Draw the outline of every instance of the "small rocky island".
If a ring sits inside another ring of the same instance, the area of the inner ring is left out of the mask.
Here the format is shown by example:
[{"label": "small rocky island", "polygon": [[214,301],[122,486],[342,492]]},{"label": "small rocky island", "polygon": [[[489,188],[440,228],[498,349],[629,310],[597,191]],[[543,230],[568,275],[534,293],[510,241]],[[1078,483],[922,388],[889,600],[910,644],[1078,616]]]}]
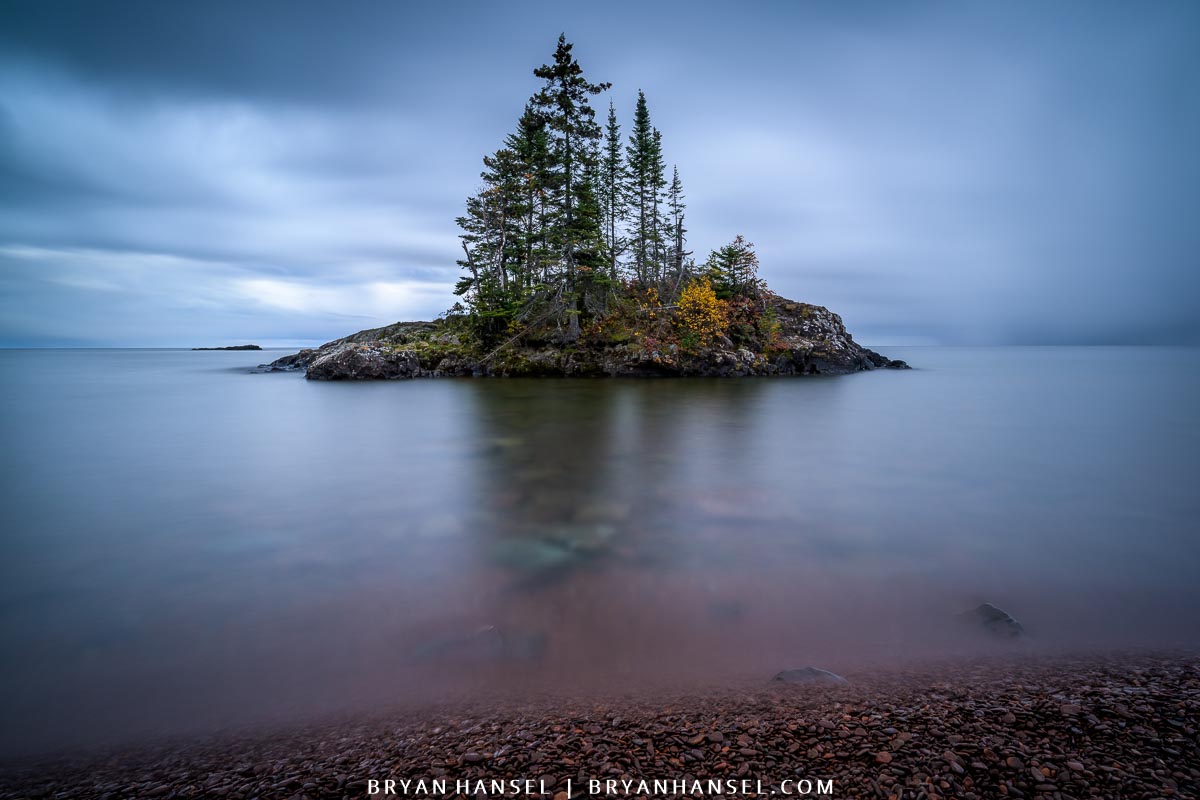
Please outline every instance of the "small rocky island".
[{"label": "small rocky island", "polygon": [[[476,338],[469,317],[451,315],[435,322],[402,322],[380,328],[370,329],[277,359],[262,368],[272,371],[304,370],[307,378],[317,380],[369,380],[429,377],[623,377],[825,375],[886,368],[906,369],[906,363],[889,359],[854,342],[838,315],[823,307],[794,302],[771,295],[763,301],[776,326],[767,341],[748,328],[733,325],[702,348],[689,349],[645,335],[631,336],[594,331],[571,340],[567,331],[544,330],[489,350]],[[670,312],[657,312],[662,320],[651,320],[647,311],[646,320],[674,326]]]},{"label": "small rocky island", "polygon": [[400,323],[363,331],[261,366],[270,371],[301,369],[313,380],[372,380],[451,377],[655,377],[836,374],[880,368],[908,368],[856,343],[836,313],[776,295],[759,276],[755,247],[739,235],[698,264],[688,246],[683,185],[676,166],[668,179],[662,134],[652,124],[645,94],[638,92],[629,138],[623,138],[613,103],[601,128],[589,98],[611,88],[611,84],[589,82],[562,35],[551,62],[532,71],[544,83],[528,102],[500,149],[484,158],[481,187],[458,219],[463,256],[455,293],[463,299],[433,323]]},{"label": "small rocky island", "polygon": [[194,351],[256,351],[264,349],[260,346],[255,344],[244,344],[244,345],[213,347],[200,347],[190,348]]},{"label": "small rocky island", "polygon": [[544,84],[526,103],[514,129],[493,154],[483,157],[482,189],[467,199],[465,213],[457,219],[463,251],[455,293],[463,299],[437,322],[409,322],[363,331],[264,365],[269,370],[305,370],[308,379],[353,380],[456,376],[750,376],[834,374],[905,366],[855,343],[838,316],[824,307],[787,300],[771,292],[758,276],[759,261],[752,245],[739,235],[698,264],[688,246],[683,186],[677,165],[668,175],[662,133],[652,125],[646,97],[639,91],[629,137],[623,138],[613,103],[602,128],[588,99],[612,85],[587,81],[565,37],[560,36],[552,61],[532,71]]}]

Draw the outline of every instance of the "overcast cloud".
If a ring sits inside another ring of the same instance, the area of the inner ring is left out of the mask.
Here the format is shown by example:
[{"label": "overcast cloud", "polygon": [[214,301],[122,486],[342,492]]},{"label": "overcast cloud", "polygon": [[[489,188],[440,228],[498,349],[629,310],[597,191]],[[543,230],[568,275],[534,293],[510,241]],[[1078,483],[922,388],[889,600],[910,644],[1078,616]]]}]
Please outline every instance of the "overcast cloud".
[{"label": "overcast cloud", "polygon": [[817,3],[623,4],[18,2],[0,0],[0,346],[168,346],[313,343],[397,319],[430,318],[451,305],[459,247],[454,219],[478,183],[481,155],[497,147],[537,84],[530,70],[550,57],[558,33],[565,30],[590,78],[609,81],[625,131],[641,87],[687,192],[691,247],[699,257],[741,232],[758,245],[764,278],[783,295],[831,306],[865,343],[1080,343],[1200,341],[1200,153],[1200,5],[1193,3]]}]

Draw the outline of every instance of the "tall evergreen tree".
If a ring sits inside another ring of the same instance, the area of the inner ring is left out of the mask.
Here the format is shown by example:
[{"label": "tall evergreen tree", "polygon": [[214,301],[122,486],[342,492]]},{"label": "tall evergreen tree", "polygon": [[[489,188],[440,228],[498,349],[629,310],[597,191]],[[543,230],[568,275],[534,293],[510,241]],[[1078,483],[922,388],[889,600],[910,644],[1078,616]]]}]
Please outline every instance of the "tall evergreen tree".
[{"label": "tall evergreen tree", "polygon": [[668,212],[672,244],[671,261],[671,276],[676,287],[681,283],[685,258],[691,254],[685,248],[687,230],[684,226],[684,211],[686,207],[678,167],[673,165],[673,176],[668,193]]},{"label": "tall evergreen tree", "polygon": [[514,151],[521,162],[523,169],[522,179],[523,187],[521,206],[523,212],[521,242],[524,251],[522,261],[522,286],[529,288],[548,279],[547,271],[553,259],[548,238],[549,198],[557,181],[556,168],[553,162],[545,120],[528,104],[515,132],[506,139],[506,147]]},{"label": "tall evergreen tree", "polygon": [[665,268],[667,260],[666,256],[667,244],[670,238],[666,231],[667,227],[662,205],[666,198],[665,191],[667,184],[665,173],[665,161],[663,155],[661,133],[656,127],[652,134],[652,146],[650,164],[650,173],[653,203],[652,214],[652,234],[653,270],[655,282],[661,290],[663,288]]},{"label": "tall evergreen tree", "polygon": [[620,129],[613,104],[610,102],[604,142],[600,155],[596,189],[603,215],[605,243],[608,252],[610,277],[615,279],[618,274],[618,260],[625,243],[619,232],[619,226],[627,215],[626,191],[627,171],[620,136]]},{"label": "tall evergreen tree", "polygon": [[[622,252],[629,252],[628,268],[641,288],[657,287],[661,298],[675,300],[687,276],[698,274],[686,245],[683,186],[676,166],[667,181],[661,134],[652,124],[644,93],[640,91],[625,146],[612,102],[605,127],[598,125],[588,99],[610,85],[589,83],[571,53],[572,46],[560,35],[553,62],[533,71],[546,82],[527,104],[515,128],[498,151],[484,158],[481,190],[467,200],[465,214],[459,218],[464,258],[459,261],[464,273],[456,288],[470,308],[472,321],[483,341],[512,340],[517,321],[523,331],[567,322],[572,338],[581,332],[581,315],[606,313],[618,277]],[[709,256],[705,271],[719,297],[759,297],[762,291],[753,246],[740,237]]]},{"label": "tall evergreen tree", "polygon": [[561,251],[569,284],[573,281],[579,238],[576,224],[579,184],[590,159],[590,143],[601,138],[601,128],[595,121],[595,112],[588,102],[589,96],[598,94],[612,87],[610,83],[592,84],[583,77],[582,69],[571,53],[573,45],[566,42],[565,35],[560,35],[553,62],[534,69],[534,75],[546,81],[545,85],[531,100],[532,105],[542,116],[553,138],[555,159],[560,167],[558,203],[561,219],[556,226],[560,239],[555,243]]},{"label": "tall evergreen tree", "polygon": [[580,161],[582,166],[576,189],[575,213],[573,219],[572,239],[575,243],[576,270],[589,280],[607,273],[608,256],[603,227],[603,212],[596,187],[600,160],[595,143],[587,146],[586,158]]},{"label": "tall evergreen tree", "polygon": [[521,228],[524,166],[516,152],[508,148],[503,148],[484,158],[485,169],[481,174],[483,187],[479,193],[468,199],[466,214],[456,220],[464,232],[461,236],[465,258],[458,263],[470,273],[458,282],[455,292],[465,297],[478,318],[484,322],[484,334],[490,334],[500,321],[513,315],[520,302],[519,277],[522,260]]},{"label": "tall evergreen tree", "polygon": [[627,182],[631,211],[634,216],[632,236],[633,264],[636,279],[644,284],[649,281],[652,269],[655,191],[653,183],[654,157],[654,136],[644,92],[639,90],[631,133],[627,147]]}]

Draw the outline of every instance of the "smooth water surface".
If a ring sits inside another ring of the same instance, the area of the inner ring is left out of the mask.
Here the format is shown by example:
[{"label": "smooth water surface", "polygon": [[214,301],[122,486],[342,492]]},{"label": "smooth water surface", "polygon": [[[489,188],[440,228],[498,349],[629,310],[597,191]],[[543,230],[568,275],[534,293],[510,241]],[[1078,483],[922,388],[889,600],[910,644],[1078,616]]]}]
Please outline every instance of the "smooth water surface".
[{"label": "smooth water surface", "polygon": [[1200,642],[1200,421],[1200,350],[1161,348],[885,349],[919,368],[828,378],[616,381],[454,380],[356,384],[308,382],[296,374],[251,374],[249,368],[278,354],[154,350],[0,351],[2,374],[0,695],[5,723],[0,749],[10,753],[423,700],[441,691],[484,692],[520,684],[577,688],[749,677],[807,664],[843,669],[968,646],[955,614],[986,599],[1016,615],[1039,646],[1192,646]]}]

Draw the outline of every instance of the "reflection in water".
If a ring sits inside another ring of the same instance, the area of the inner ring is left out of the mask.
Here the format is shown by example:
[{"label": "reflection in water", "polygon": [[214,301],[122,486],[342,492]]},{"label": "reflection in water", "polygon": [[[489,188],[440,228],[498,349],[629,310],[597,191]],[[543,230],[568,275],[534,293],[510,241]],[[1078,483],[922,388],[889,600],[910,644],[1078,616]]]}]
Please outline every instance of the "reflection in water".
[{"label": "reflection in water", "polygon": [[992,644],[965,632],[955,614],[987,600],[1015,614],[1032,634],[1028,647],[1200,644],[1194,617],[1176,611],[1198,607],[1195,484],[1200,472],[1200,358],[1195,351],[1084,349],[921,350],[891,353],[926,369],[821,379],[644,381],[433,381],[356,385],[309,383],[290,375],[245,375],[256,354],[145,351],[0,353],[11,386],[0,399],[7,448],[0,462],[0,524],[5,532],[0,570],[0,696],[8,726],[0,748],[7,752],[363,708],[533,687],[579,691],[667,682],[679,686],[763,677],[808,664],[844,671]]},{"label": "reflection in water", "polygon": [[[698,637],[694,612],[725,624],[739,617],[745,601],[719,587],[721,567],[730,563],[713,545],[730,544],[713,538],[710,522],[723,518],[750,537],[768,502],[757,482],[744,436],[753,418],[755,398],[765,386],[764,382],[713,382],[702,392],[670,382],[638,383],[592,382],[472,384],[474,439],[480,443],[480,504],[489,512],[481,531],[492,567],[501,571],[505,584],[492,605],[500,628],[516,640],[546,642],[538,660],[557,675],[596,678],[649,673],[648,666],[678,670],[702,653],[689,653],[683,644],[713,644]],[[721,659],[703,658],[704,667],[710,671]]]}]

